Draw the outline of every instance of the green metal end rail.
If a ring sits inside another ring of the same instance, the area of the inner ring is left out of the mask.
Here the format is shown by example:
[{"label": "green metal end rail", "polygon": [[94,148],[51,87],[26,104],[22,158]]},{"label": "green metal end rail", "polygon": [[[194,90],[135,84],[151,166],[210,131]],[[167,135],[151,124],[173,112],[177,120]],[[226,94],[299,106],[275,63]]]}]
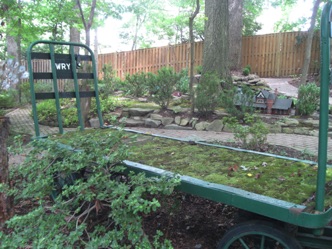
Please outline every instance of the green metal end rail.
[{"label": "green metal end rail", "polygon": [[[59,129],[59,133],[64,134],[63,123],[61,113],[60,98],[75,98],[80,130],[84,130],[84,122],[80,103],[82,97],[95,97],[97,108],[100,127],[103,127],[103,122],[99,97],[96,64],[93,52],[88,46],[78,43],[63,42],[45,41],[41,40],[30,44],[27,53],[29,75],[31,98],[35,132],[37,138],[41,138],[39,128],[36,104],[36,99],[55,99],[57,114],[57,118]],[[41,80],[43,79],[52,80],[54,92],[48,93],[35,93],[34,84],[35,80]],[[35,72],[33,66],[33,60],[39,60],[50,60],[51,72]],[[58,79],[72,79],[74,82],[74,92],[59,92],[58,85]],[[81,92],[79,89],[78,79],[91,79],[94,83],[94,90],[92,91]],[[91,61],[92,67],[92,73],[78,73],[77,66],[80,61]],[[49,45],[49,53],[32,51],[35,46],[40,44]],[[55,45],[65,46],[69,46],[69,54],[55,53]],[[56,67],[57,60],[71,64],[67,71],[63,71]],[[90,55],[79,55],[74,53],[74,48],[81,48],[87,50]]]},{"label": "green metal end rail", "polygon": [[329,95],[330,73],[330,39],[332,36],[332,26],[331,22],[332,4],[330,1],[324,7],[322,14],[321,21],[321,55],[320,53],[321,59],[320,65],[321,69],[320,96],[320,110],[319,131],[318,164],[317,182],[316,193],[316,206],[315,208],[317,212],[323,212],[324,210],[325,187],[326,181],[327,150],[328,144],[329,112]]}]

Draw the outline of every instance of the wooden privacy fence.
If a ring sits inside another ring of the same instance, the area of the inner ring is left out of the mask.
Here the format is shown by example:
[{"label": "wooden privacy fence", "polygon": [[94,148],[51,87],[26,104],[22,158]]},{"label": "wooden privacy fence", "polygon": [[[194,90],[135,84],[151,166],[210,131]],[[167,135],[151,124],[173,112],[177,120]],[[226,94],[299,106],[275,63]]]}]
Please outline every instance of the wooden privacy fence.
[{"label": "wooden privacy fence", "polygon": [[[307,32],[289,32],[285,33],[279,33],[263,35],[259,35],[243,37],[242,42],[242,66],[250,65],[252,72],[262,77],[283,77],[300,74],[304,56]],[[104,64],[110,64],[117,73],[117,76],[123,79],[126,74],[132,74],[138,72],[155,72],[162,67],[173,67],[177,72],[184,68],[188,68],[190,61],[190,43],[176,45],[136,50],[134,51],[118,52],[98,55],[98,61],[99,77],[102,77],[101,69]],[[319,34],[316,33],[313,40],[309,73],[315,73],[319,72]],[[203,42],[197,42],[195,45],[195,66],[202,65],[203,51]]]}]

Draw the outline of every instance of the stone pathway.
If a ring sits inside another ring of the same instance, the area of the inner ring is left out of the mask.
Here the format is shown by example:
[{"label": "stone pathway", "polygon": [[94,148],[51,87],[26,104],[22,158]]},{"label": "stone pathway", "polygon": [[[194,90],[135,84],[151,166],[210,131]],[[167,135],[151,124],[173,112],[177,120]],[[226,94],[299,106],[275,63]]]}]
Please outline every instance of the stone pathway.
[{"label": "stone pathway", "polygon": [[[293,97],[297,97],[298,93],[298,88],[297,88],[287,82],[293,79],[289,78],[262,78],[272,90],[277,89],[278,91],[286,96]],[[332,99],[330,96],[329,100],[329,104],[332,105]]]},{"label": "stone pathway", "polygon": [[297,97],[298,92],[298,88],[295,87],[288,83],[291,79],[292,78],[263,78],[263,80],[267,83],[269,87],[273,90],[277,89],[279,93],[281,93],[287,96],[293,97]]}]

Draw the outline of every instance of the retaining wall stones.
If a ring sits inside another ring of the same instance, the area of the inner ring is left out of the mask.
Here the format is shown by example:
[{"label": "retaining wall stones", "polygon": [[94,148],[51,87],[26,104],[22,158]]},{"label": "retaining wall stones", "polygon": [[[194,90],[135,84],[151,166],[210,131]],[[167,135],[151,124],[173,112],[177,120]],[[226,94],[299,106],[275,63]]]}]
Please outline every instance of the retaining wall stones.
[{"label": "retaining wall stones", "polygon": [[[168,129],[194,129],[200,131],[209,131],[222,132],[220,131],[228,132],[232,131],[230,127],[223,123],[222,118],[229,115],[227,113],[220,111],[215,111],[215,119],[210,121],[200,119],[196,117],[190,118],[183,114],[187,113],[177,111],[174,118],[160,114],[158,110],[139,108],[129,108],[123,110],[121,116],[120,114],[119,122],[123,124],[127,127],[133,127],[142,126],[154,128],[161,127]],[[275,115],[268,115],[260,114],[263,121],[269,129],[271,134],[272,133],[301,134],[301,135],[318,136],[319,122],[316,118],[296,118],[287,116]],[[332,137],[332,124],[329,128],[329,137]],[[98,125],[100,123],[91,121],[91,126]]]}]

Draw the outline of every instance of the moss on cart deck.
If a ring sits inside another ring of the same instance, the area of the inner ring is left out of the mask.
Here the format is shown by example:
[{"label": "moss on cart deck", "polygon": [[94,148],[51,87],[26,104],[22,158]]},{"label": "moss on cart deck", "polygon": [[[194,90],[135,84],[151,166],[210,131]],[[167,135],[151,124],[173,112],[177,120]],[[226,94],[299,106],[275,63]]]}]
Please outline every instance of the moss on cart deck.
[{"label": "moss on cart deck", "polygon": [[[221,184],[238,188],[255,193],[299,204],[307,203],[307,200],[315,194],[316,183],[317,165],[312,165],[302,162],[291,160],[277,158],[270,156],[259,155],[248,152],[242,152],[189,142],[178,141],[176,140],[126,132],[123,140],[129,145],[129,155],[126,159],[132,161],[193,177],[210,182]],[[102,144],[102,139],[109,133],[116,130],[108,129],[101,130],[86,130],[83,134],[93,133],[94,137]],[[79,137],[76,133],[69,133],[58,138],[60,142],[64,142],[68,139],[82,138],[82,132]],[[327,208],[332,206],[331,190],[328,188],[325,205]],[[327,182],[332,181],[332,169],[328,167],[327,174]]]}]

